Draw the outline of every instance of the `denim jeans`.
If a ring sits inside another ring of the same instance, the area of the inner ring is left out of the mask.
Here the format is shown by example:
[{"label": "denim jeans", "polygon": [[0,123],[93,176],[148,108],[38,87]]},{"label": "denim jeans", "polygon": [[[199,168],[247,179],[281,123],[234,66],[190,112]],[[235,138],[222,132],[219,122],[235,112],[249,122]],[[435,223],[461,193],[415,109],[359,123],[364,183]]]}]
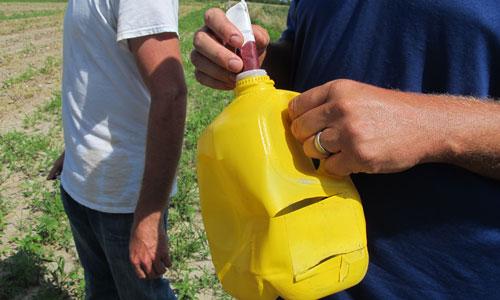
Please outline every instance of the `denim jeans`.
[{"label": "denim jeans", "polygon": [[[125,300],[152,300],[161,299],[176,300],[176,297],[170,287],[168,280],[164,278],[152,279],[139,279],[133,269],[129,259],[129,244],[130,230],[133,220],[133,214],[119,214],[105,213],[90,209],[77,203],[61,186],[61,198],[67,215],[69,219],[79,257],[84,270],[86,300],[112,300],[116,299]],[[165,213],[165,229],[166,227],[167,213]]]}]

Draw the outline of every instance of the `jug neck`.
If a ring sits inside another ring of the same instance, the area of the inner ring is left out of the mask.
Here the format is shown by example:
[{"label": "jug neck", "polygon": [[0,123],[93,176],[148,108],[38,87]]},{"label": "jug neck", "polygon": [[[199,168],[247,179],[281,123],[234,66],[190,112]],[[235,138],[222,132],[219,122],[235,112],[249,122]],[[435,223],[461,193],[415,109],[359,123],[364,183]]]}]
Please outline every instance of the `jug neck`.
[{"label": "jug neck", "polygon": [[251,92],[262,90],[267,90],[274,89],[274,83],[267,74],[265,70],[261,69],[252,70],[241,73],[237,75],[237,79],[236,86],[234,90],[235,97]]}]

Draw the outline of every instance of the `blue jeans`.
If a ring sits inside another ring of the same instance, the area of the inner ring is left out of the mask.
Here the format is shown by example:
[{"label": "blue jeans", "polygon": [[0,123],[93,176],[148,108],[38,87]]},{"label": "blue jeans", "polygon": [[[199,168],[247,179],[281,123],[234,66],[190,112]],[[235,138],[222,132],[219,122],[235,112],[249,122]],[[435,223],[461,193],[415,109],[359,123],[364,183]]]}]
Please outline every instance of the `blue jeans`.
[{"label": "blue jeans", "polygon": [[[173,300],[177,299],[170,287],[168,280],[164,278],[152,279],[139,279],[133,269],[129,259],[129,244],[130,230],[133,220],[133,214],[119,214],[105,213],[90,209],[77,203],[61,186],[61,198],[67,215],[69,219],[79,257],[84,270],[86,300],[112,300],[116,299],[125,300],[149,300],[164,299]],[[165,230],[166,228],[167,213],[165,213]]]}]

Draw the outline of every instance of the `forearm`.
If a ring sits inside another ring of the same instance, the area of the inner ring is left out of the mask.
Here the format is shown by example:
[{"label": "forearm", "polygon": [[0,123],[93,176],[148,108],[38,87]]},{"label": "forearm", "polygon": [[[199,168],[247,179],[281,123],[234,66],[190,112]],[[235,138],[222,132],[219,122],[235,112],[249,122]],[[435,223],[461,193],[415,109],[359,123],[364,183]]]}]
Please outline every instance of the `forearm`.
[{"label": "forearm", "polygon": [[267,48],[265,57],[261,67],[266,70],[268,74],[275,83],[277,88],[286,89],[291,89],[290,75],[291,73],[292,46],[291,42],[282,39],[277,41],[270,43]]},{"label": "forearm", "polygon": [[186,105],[186,94],[182,92],[171,99],[160,101],[152,100],[150,111],[146,148],[144,174],[138,203],[136,208],[135,217],[136,220],[143,218],[150,215],[155,215],[156,219],[160,219],[168,204],[169,197],[176,174],[177,166],[181,154]]},{"label": "forearm", "polygon": [[[482,175],[500,180],[500,104],[492,101],[480,101],[476,99],[472,99],[440,96],[435,100],[438,105],[443,105],[441,123],[442,144],[441,151],[436,153],[433,157],[429,157],[430,161],[435,160],[450,163],[465,168]],[[438,100],[445,100],[439,104]]]},{"label": "forearm", "polygon": [[130,47],[135,56],[139,70],[151,96],[151,103],[149,115],[146,143],[145,163],[142,184],[138,202],[135,213],[135,224],[146,217],[153,222],[159,221],[167,205],[181,151],[186,111],[186,104],[187,90],[181,60],[180,47],[175,33],[164,33],[156,35],[138,38],[130,40]]}]

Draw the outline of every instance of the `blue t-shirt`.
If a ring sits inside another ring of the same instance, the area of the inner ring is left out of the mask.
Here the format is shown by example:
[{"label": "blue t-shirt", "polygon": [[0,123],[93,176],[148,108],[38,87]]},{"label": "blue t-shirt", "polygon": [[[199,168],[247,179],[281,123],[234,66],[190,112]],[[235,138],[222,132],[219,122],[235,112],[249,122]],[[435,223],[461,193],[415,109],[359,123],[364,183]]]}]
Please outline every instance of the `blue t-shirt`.
[{"label": "blue t-shirt", "polygon": [[[496,0],[473,1],[465,0],[436,1],[432,0],[292,0],[288,18],[288,28],[283,34],[283,38],[293,41],[292,88],[301,92],[338,78],[347,78],[386,88],[422,93],[440,93],[500,98],[500,3]],[[449,164],[422,164],[401,173],[376,175],[356,174],[351,176],[361,196],[365,211],[370,262],[367,274],[360,284],[348,290],[329,297],[335,299],[500,299],[500,182]]]}]

